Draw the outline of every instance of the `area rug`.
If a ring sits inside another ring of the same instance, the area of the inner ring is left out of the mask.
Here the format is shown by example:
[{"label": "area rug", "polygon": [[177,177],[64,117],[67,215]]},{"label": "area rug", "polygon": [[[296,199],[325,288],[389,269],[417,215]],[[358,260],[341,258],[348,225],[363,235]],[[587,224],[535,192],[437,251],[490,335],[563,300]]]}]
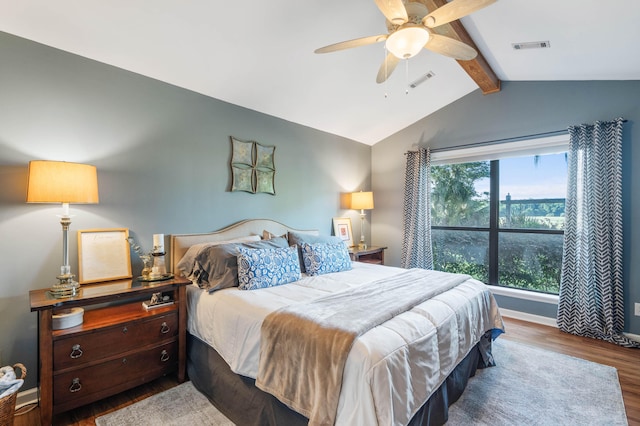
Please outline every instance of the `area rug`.
[{"label": "area rug", "polygon": [[504,339],[497,339],[494,343],[493,353],[498,366],[477,371],[476,376],[469,380],[467,388],[459,400],[450,407],[448,425],[480,425],[545,425],[628,425],[616,368],[517,343]]},{"label": "area rug", "polygon": [[[498,366],[477,371],[476,376],[470,379],[466,390],[458,401],[450,407],[448,426],[487,425],[495,426],[528,425],[628,425],[616,369],[611,367],[509,341],[505,339],[498,339],[494,344],[493,352]],[[201,394],[193,386],[190,381],[124,408],[95,419],[98,426],[196,425],[219,426],[233,425]]]},{"label": "area rug", "polygon": [[218,411],[205,396],[195,389],[191,382],[187,382],[111,413],[96,418],[95,422],[97,426],[154,426],[159,425],[174,426],[233,426],[234,424]]}]

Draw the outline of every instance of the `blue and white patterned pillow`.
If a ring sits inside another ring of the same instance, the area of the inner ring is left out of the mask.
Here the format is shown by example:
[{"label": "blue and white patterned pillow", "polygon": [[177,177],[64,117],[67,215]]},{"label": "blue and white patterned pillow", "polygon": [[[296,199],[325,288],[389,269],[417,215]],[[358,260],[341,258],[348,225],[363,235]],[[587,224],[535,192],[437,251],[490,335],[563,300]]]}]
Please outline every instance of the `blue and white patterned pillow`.
[{"label": "blue and white patterned pillow", "polygon": [[314,244],[302,243],[301,246],[306,273],[310,276],[343,271],[352,269],[351,260],[346,245],[341,241],[338,243],[320,243]]},{"label": "blue and white patterned pillow", "polygon": [[239,288],[243,290],[251,290],[275,286],[292,282],[299,280],[301,276],[297,247],[266,249],[249,249],[242,247],[238,248],[239,253],[237,257]]}]

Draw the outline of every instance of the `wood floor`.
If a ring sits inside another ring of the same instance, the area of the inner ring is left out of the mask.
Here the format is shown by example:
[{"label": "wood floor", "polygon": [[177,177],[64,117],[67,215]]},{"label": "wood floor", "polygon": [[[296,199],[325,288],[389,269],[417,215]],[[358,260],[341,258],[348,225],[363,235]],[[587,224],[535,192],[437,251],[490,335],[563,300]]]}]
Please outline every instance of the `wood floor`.
[{"label": "wood floor", "polygon": [[[565,334],[555,328],[512,319],[505,317],[506,332],[501,338],[533,345],[541,348],[615,367],[618,372],[628,420],[629,426],[640,426],[640,350],[623,348],[601,341]],[[121,394],[54,417],[54,425],[94,425],[95,418],[133,403],[177,385],[176,380],[171,377],[163,378]],[[39,411],[37,407],[28,411],[31,407],[25,407],[17,412],[27,412],[16,416],[14,426],[31,426],[39,424]]]}]

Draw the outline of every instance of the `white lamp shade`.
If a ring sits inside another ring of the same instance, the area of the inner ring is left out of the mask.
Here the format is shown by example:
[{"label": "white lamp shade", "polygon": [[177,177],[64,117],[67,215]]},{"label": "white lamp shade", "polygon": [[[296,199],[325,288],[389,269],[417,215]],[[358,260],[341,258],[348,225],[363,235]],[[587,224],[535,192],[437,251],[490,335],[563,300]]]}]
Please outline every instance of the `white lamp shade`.
[{"label": "white lamp shade", "polygon": [[369,210],[374,208],[373,196],[373,192],[355,192],[351,194],[351,203],[350,205],[351,209],[360,210]]},{"label": "white lamp shade", "polygon": [[27,203],[85,203],[90,204],[99,202],[97,175],[97,171],[95,166],[76,163],[53,161],[38,161],[29,162],[27,197]]},{"label": "white lamp shade", "polygon": [[428,40],[430,35],[427,29],[421,26],[406,26],[391,34],[386,41],[386,46],[387,50],[400,59],[407,59],[412,57],[419,53],[424,47]]}]

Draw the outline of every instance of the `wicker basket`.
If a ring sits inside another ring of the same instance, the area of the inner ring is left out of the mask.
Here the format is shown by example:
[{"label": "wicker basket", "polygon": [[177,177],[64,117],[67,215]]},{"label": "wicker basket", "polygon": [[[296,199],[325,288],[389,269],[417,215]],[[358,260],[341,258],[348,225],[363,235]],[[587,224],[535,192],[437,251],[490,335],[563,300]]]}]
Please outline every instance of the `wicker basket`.
[{"label": "wicker basket", "polygon": [[[4,397],[0,399],[0,425],[5,426],[13,426],[14,420],[15,408],[17,396],[18,392],[17,391],[12,394]],[[12,367],[21,369],[21,375],[18,379],[25,379],[27,370],[24,365],[20,363],[17,363]]]}]

